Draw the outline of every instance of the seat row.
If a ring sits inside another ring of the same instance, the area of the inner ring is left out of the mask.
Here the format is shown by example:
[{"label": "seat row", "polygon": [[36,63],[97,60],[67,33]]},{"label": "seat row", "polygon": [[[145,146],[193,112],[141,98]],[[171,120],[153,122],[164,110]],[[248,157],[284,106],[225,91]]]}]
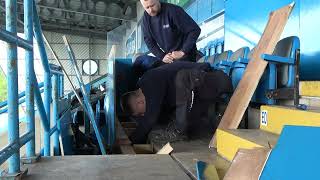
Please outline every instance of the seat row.
[{"label": "seat row", "polygon": [[[278,100],[294,100],[295,104],[298,103],[299,87],[299,74],[298,72],[300,52],[300,42],[298,37],[294,36],[290,36],[282,39],[278,42],[272,54],[261,54],[261,59],[267,61],[268,65],[264,73],[252,98],[251,102],[266,104],[276,104]],[[209,62],[212,68],[221,70],[227,74],[231,78],[234,89],[236,88],[244,73],[248,64],[252,59],[251,57],[255,48],[250,50],[248,47],[243,47],[233,52],[229,50],[220,53],[216,53],[202,57],[198,62]],[[207,47],[209,47],[208,43]]]}]

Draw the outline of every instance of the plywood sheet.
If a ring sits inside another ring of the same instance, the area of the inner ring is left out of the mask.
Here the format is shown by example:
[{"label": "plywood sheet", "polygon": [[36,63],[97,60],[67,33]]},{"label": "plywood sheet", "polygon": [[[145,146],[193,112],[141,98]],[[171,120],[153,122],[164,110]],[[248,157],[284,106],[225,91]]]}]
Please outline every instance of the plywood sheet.
[{"label": "plywood sheet", "polygon": [[[288,5],[270,13],[269,20],[263,33],[261,38],[258,43],[253,53],[252,58],[249,63],[242,78],[233,94],[225,112],[219,125],[219,129],[236,129],[238,126],[255,91],[261,77],[267,65],[267,61],[264,61],[260,56],[265,53],[271,55],[275,47],[287,22],[289,16],[293,8],[294,4],[293,2],[292,4]],[[215,135],[211,141],[209,146],[214,148],[215,144]]]},{"label": "plywood sheet", "polygon": [[259,180],[259,178],[264,167],[266,161],[270,153],[271,149],[263,148],[257,148],[255,149],[240,149],[233,160],[231,165],[224,178],[224,180]]}]

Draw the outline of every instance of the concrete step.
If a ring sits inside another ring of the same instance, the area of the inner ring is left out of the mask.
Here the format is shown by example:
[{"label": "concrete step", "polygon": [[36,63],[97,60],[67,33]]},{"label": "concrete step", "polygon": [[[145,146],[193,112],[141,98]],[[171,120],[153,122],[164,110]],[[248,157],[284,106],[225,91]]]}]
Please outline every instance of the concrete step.
[{"label": "concrete step", "polygon": [[311,107],[309,106],[307,110],[301,110],[294,108],[296,107],[274,106],[261,106],[260,117],[260,129],[269,132],[276,134],[280,134],[284,125],[289,125],[312,126],[320,126],[320,108],[318,107]]},{"label": "concrete step", "polygon": [[302,96],[319,97],[320,97],[320,81],[300,81],[299,84],[300,88],[299,86],[300,95]]},{"label": "concrete step", "polygon": [[86,156],[81,155],[77,156],[62,156],[42,157],[40,161],[34,164],[27,165],[28,173],[26,177],[23,177],[24,180],[58,180],[72,180],[87,179],[94,180],[117,179],[144,179],[161,180],[165,179],[169,180],[183,180],[190,179],[189,177],[169,155],[88,155]]},{"label": "concrete step", "polygon": [[243,129],[227,130],[217,129],[217,150],[218,154],[229,161],[232,161],[237,152],[240,148],[247,149],[251,149],[256,147],[260,147],[273,148],[277,141],[278,137],[279,136],[272,133],[267,132],[257,129]]},{"label": "concrete step", "polygon": [[[173,149],[171,156],[189,176],[192,179],[196,180],[197,178],[196,161],[202,161],[214,165],[216,169],[220,179],[223,179],[226,173],[229,168],[231,163],[226,160],[220,156],[218,154],[216,149],[209,149],[208,147],[211,137],[206,138],[196,139],[185,141],[179,141],[170,143]],[[164,144],[154,144],[155,151],[160,150]]]},{"label": "concrete step", "polygon": [[320,97],[308,96],[301,96],[300,99],[299,103],[302,104],[304,104],[308,106],[315,107],[320,107]]}]

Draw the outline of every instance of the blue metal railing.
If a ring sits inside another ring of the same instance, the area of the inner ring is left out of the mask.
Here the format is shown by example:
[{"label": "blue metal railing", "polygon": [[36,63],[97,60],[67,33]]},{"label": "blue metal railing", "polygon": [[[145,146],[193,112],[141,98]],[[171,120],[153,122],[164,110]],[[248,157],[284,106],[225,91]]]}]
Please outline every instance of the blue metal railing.
[{"label": "blue metal railing", "polygon": [[[5,101],[1,102],[0,105],[0,114],[5,113],[9,110],[8,109],[7,105],[8,103],[6,99]],[[25,102],[26,102],[25,93],[25,91],[21,92],[18,96],[19,100],[18,103],[19,105]],[[38,84],[38,88],[39,88],[41,93],[45,92],[44,91],[42,87],[43,87],[43,83],[39,83],[41,84]]]},{"label": "blue metal railing", "polygon": [[74,70],[75,71],[79,86],[83,96],[84,104],[84,110],[88,116],[92,125],[100,148],[100,150],[103,155],[107,154],[106,153],[105,146],[106,148],[105,142],[98,128],[98,126],[95,120],[95,116],[91,105],[90,102],[87,91],[86,92],[85,86],[82,79],[80,72],[77,66],[74,54],[72,49],[65,36],[63,36],[63,39],[67,50],[69,55],[70,60],[73,66]]},{"label": "blue metal railing", "polygon": [[[17,0],[6,0],[5,4],[6,8],[6,30],[0,29],[0,40],[6,41],[8,43],[7,56],[7,74],[8,100],[0,103],[0,108],[4,108],[8,113],[8,138],[9,144],[0,151],[0,165],[9,159],[9,174],[16,174],[20,173],[20,148],[27,143],[26,152],[26,157],[31,159],[36,156],[35,149],[35,111],[34,104],[36,104],[41,118],[44,129],[44,156],[50,156],[50,135],[53,134],[54,144],[54,150],[55,154],[58,154],[59,138],[59,125],[57,105],[59,96],[63,96],[63,74],[58,71],[50,69],[43,39],[40,23],[35,4],[33,0],[24,0],[24,25],[25,39],[21,38],[17,36]],[[26,63],[25,67],[26,71],[26,88],[25,92],[18,94],[17,46],[24,48],[26,50],[25,59]],[[44,70],[44,83],[38,84],[34,70],[33,55],[33,36],[34,36],[39,47],[41,59]],[[19,104],[24,102],[26,103],[26,116],[28,132],[19,138],[19,117],[18,108]],[[53,107],[54,127],[50,129],[50,103],[52,99],[51,94],[53,94]],[[42,85],[44,88],[44,104],[42,100],[40,88]],[[53,82],[51,82],[51,77],[53,74]],[[53,83],[54,87],[52,90],[51,83]]]},{"label": "blue metal railing", "polygon": [[[18,74],[17,59],[18,61],[17,52],[17,46],[14,42],[7,45],[7,71],[8,69],[7,78],[7,85],[9,90],[8,93],[8,119],[11,119],[8,123],[8,143],[14,143],[19,141],[19,126],[18,103]],[[6,0],[5,7],[6,5],[6,31],[17,37],[17,5],[16,1],[12,0]],[[20,163],[16,163],[20,161],[20,151],[14,151],[9,159],[9,173],[13,173],[20,172]]]}]

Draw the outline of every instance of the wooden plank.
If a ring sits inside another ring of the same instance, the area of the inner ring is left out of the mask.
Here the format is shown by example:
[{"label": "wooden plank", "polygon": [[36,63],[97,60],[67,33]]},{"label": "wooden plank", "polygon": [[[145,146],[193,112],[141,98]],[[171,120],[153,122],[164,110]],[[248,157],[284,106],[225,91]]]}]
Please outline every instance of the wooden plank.
[{"label": "wooden plank", "polygon": [[173,150],[173,149],[170,144],[171,143],[168,143],[162,147],[157,153],[158,154],[170,154]]},{"label": "wooden plank", "polygon": [[64,154],[64,150],[62,140],[61,133],[59,136],[59,143],[61,152],[61,156],[62,156],[66,155]]},{"label": "wooden plank", "polygon": [[136,128],[124,128],[124,132],[129,136],[133,135],[131,134],[135,132]]},{"label": "wooden plank", "polygon": [[122,127],[125,128],[136,128],[137,127],[137,123],[135,122],[121,122]]},{"label": "wooden plank", "polygon": [[154,148],[152,144],[134,144],[133,147],[136,154],[154,154]]},{"label": "wooden plank", "polygon": [[[233,94],[225,112],[219,125],[218,128],[225,129],[236,129],[238,126],[254,93],[256,88],[263,73],[268,63],[268,62],[260,58],[261,54],[272,54],[276,45],[285,26],[289,16],[294,6],[294,3],[291,4],[270,13],[268,22],[260,40],[259,41],[253,53],[252,58],[249,63],[242,78]],[[214,135],[208,147],[214,147],[216,143],[215,141],[215,137]]]},{"label": "wooden plank", "polygon": [[233,179],[242,180],[259,180],[259,178],[267,160],[269,156],[271,149],[265,148],[256,148],[254,149],[240,149],[233,160],[231,165],[224,178],[224,180],[235,180]]},{"label": "wooden plank", "polygon": [[117,118],[116,119],[116,138],[117,136],[116,144],[119,145],[120,149],[123,155],[124,154],[136,154],[132,146],[130,145],[132,144],[128,137],[124,131],[123,128]]},{"label": "wooden plank", "polygon": [[130,145],[120,145],[120,150],[122,154],[136,154],[132,146]]}]

